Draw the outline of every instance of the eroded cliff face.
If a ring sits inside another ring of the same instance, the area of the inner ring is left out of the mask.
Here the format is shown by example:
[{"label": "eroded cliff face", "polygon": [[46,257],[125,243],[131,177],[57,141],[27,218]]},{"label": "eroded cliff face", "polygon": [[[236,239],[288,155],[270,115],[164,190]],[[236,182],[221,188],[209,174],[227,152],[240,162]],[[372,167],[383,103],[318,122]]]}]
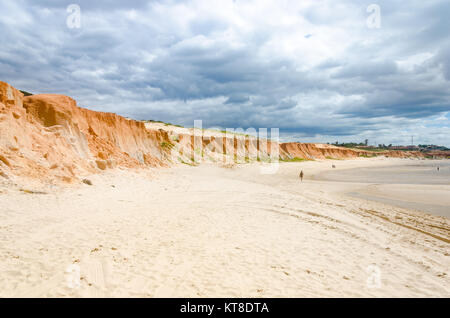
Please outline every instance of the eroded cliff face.
[{"label": "eroded cliff face", "polygon": [[143,123],[127,119],[115,114],[96,112],[78,107],[75,101],[67,96],[55,95],[32,95],[24,98],[22,93],[6,83],[0,81],[0,157],[1,161],[0,168],[3,176],[14,175],[35,177],[45,180],[60,180],[66,182],[70,182],[84,175],[98,171],[119,166],[130,168],[145,166],[164,166],[160,143],[168,138],[167,133],[163,131],[149,131]]},{"label": "eroded cliff face", "polygon": [[341,159],[354,158],[364,156],[368,154],[368,152],[360,150],[356,150],[325,144],[299,143],[283,143],[279,145],[284,151],[292,157],[306,159]]},{"label": "eroded cliff face", "polygon": [[[66,96],[46,94],[23,97],[22,93],[6,83],[0,81],[0,178],[8,178],[15,176],[31,177],[50,182],[73,182],[89,174],[116,167],[133,168],[170,166],[177,163],[196,164],[203,162],[212,162],[224,164],[237,162],[266,161],[279,159],[290,160],[295,158],[308,159],[342,159],[368,156],[369,152],[344,148],[323,144],[299,143],[277,143],[245,136],[225,134],[217,132],[209,135],[193,129],[184,129],[182,133],[150,127],[142,122],[128,119],[112,113],[97,112],[78,107],[74,99]],[[392,151],[382,154],[387,156],[402,157],[415,155]]]},{"label": "eroded cliff face", "polygon": [[422,153],[418,151],[404,151],[386,150],[388,151],[383,151],[378,154],[378,155],[382,155],[387,157],[398,158],[425,158],[426,156]]}]

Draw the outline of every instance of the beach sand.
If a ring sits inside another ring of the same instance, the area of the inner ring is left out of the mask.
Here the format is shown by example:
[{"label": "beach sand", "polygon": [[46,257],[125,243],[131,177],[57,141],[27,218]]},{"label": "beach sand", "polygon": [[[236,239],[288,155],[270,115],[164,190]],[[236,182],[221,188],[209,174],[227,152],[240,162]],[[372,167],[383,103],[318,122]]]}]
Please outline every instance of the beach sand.
[{"label": "beach sand", "polygon": [[[260,174],[260,164],[245,164],[227,168],[206,164],[196,167],[181,165],[173,168],[135,171],[117,169],[89,177],[93,184],[67,187],[43,186],[33,183],[19,186],[0,184],[0,205],[2,220],[0,227],[0,297],[322,297],[450,297],[450,219],[348,195],[368,186],[361,183],[319,180],[320,174],[330,170],[333,163],[340,169],[402,165],[408,160],[375,158],[369,159],[281,163],[276,174]],[[449,185],[414,185],[409,188],[428,186],[440,198],[449,193]],[[301,183],[298,176],[302,169],[306,178]],[[440,204],[448,205],[448,201],[436,200]]]}]

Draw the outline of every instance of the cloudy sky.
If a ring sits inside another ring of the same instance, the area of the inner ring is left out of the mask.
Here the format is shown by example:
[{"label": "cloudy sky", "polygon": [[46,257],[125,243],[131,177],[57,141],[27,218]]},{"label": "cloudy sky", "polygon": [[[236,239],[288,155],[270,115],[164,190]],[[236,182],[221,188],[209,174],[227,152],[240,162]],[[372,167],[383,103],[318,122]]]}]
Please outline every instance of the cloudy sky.
[{"label": "cloudy sky", "polygon": [[[201,0],[195,1],[100,1],[0,0],[0,79],[18,88],[35,93],[58,93],[74,97],[80,106],[96,110],[112,112],[138,119],[151,119],[192,126],[195,119],[202,119],[204,127],[243,128],[279,127],[283,140],[311,142],[360,141],[369,138],[369,143],[408,144],[413,134],[415,143],[432,143],[450,146],[450,0],[375,1],[296,0],[292,1]],[[74,8],[71,4],[77,4],[81,10],[79,29]],[[377,16],[372,4],[380,9],[380,20]]]}]

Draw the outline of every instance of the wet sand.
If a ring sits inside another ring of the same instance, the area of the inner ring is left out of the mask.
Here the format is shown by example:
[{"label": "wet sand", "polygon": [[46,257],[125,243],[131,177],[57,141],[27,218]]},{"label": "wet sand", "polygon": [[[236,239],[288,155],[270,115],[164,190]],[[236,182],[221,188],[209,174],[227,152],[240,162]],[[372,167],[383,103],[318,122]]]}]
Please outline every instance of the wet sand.
[{"label": "wet sand", "polygon": [[371,167],[366,167],[350,169],[336,169],[319,174],[315,179],[330,181],[356,183],[362,185],[358,188],[346,193],[351,196],[384,203],[404,208],[417,210],[450,218],[450,160],[426,160],[422,161],[414,160],[409,161],[405,160],[402,162],[397,162],[391,166]]}]

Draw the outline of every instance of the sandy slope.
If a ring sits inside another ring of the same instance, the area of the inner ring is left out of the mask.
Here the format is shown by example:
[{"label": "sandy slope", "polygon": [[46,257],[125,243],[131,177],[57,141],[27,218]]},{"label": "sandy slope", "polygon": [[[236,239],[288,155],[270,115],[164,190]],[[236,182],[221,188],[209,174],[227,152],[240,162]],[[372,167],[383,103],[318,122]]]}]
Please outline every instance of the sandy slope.
[{"label": "sandy slope", "polygon": [[[92,176],[93,187],[85,185],[66,188],[28,186],[27,190],[42,190],[49,194],[33,194],[10,185],[0,186],[0,205],[2,212],[0,227],[0,296],[177,296],[288,297],[307,296],[450,296],[449,259],[450,248],[449,219],[340,195],[355,185],[306,180],[301,184],[298,179],[298,171],[303,168],[309,177],[330,167],[330,161],[317,162],[283,163],[276,175],[260,175],[258,164],[242,165],[234,169],[205,165],[197,167],[184,166],[136,173],[118,170]],[[339,167],[346,168],[368,165],[392,164],[392,160],[365,160],[338,161]],[[374,267],[380,270],[381,287],[367,284]],[[81,286],[76,288],[77,269],[81,271]]]}]

